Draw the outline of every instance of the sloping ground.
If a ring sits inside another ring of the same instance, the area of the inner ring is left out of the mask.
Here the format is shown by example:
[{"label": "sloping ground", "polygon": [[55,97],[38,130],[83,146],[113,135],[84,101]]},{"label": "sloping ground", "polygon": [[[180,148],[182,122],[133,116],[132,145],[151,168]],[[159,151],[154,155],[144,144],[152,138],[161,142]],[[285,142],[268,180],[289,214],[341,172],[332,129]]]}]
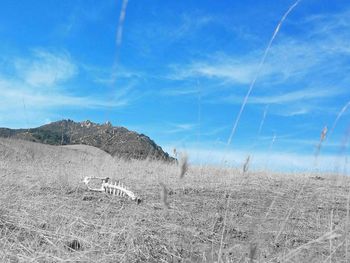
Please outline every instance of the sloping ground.
[{"label": "sloping ground", "polygon": [[85,145],[63,146],[58,147],[20,140],[4,139],[0,139],[0,154],[1,156],[0,169],[3,173],[7,172],[6,177],[14,177],[10,179],[18,179],[22,180],[26,179],[33,180],[49,180],[54,179],[60,182],[65,176],[75,183],[84,176],[105,176],[114,177],[117,173],[118,167],[113,157],[100,149],[90,146]]},{"label": "sloping ground", "polygon": [[109,123],[101,125],[89,121],[79,122],[75,122],[71,120],[63,120],[55,122],[35,128],[29,129],[16,129],[0,128],[0,137],[9,138],[14,138],[53,145],[62,145],[81,144],[93,146],[99,148],[112,155],[127,159],[151,159],[172,162],[176,160],[171,157],[159,146],[152,140],[143,134],[139,134],[122,127],[114,127]]},{"label": "sloping ground", "polygon": [[[0,179],[0,262],[219,262],[347,262],[350,258],[348,224],[346,217],[348,212],[349,178],[295,174],[297,175],[257,173],[242,174],[235,170],[204,167],[191,167],[183,179],[179,179],[179,166],[158,162],[136,161],[127,162],[112,158],[91,147],[82,146],[56,147],[14,140],[0,139]],[[121,180],[145,200],[139,205],[129,200],[98,193],[87,192],[80,180],[83,175],[94,175],[98,174]],[[161,183],[165,184],[167,196],[166,201]],[[168,209],[164,203],[169,203]]]}]

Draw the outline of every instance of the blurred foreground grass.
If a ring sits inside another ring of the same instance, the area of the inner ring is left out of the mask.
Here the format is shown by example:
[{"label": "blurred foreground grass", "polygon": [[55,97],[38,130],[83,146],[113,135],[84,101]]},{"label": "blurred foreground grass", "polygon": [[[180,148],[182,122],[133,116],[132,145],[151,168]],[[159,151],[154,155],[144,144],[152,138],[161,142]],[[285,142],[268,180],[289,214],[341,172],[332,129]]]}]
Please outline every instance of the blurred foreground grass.
[{"label": "blurred foreground grass", "polygon": [[[221,251],[221,262],[347,262],[349,258],[348,236],[349,198],[349,180],[345,177],[326,175],[298,174],[276,174],[265,172],[245,173],[229,168],[202,167],[190,166],[184,178],[180,178],[180,167],[159,162],[118,160],[95,148],[87,146],[56,147],[15,140],[0,139],[0,262],[217,262]],[[130,200],[87,191],[81,180],[85,176],[105,176],[121,181],[144,199],[139,206]],[[166,188],[167,199],[170,209],[162,203],[162,183]]]}]

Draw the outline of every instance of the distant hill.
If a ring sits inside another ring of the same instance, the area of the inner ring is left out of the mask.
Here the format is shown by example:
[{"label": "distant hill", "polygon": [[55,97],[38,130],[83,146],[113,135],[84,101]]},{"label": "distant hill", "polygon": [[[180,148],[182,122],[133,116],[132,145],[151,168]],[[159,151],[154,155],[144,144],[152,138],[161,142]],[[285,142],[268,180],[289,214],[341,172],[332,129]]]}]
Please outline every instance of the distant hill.
[{"label": "distant hill", "polygon": [[63,120],[41,126],[37,128],[25,129],[18,129],[0,128],[0,137],[15,138],[52,145],[68,145],[81,144],[93,146],[99,148],[112,155],[127,159],[145,159],[147,158],[172,162],[176,160],[171,157],[158,146],[155,142],[145,135],[134,132],[122,127],[114,127],[108,122],[102,125],[94,123],[88,120],[83,122],[75,122],[71,120]]}]

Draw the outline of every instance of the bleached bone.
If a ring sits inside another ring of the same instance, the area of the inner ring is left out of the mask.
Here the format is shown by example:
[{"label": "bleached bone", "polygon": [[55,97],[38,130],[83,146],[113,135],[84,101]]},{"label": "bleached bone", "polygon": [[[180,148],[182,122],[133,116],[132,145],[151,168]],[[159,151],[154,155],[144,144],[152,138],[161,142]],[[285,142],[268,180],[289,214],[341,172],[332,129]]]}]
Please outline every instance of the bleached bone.
[{"label": "bleached bone", "polygon": [[[116,182],[112,183],[109,183],[109,178],[93,177],[86,177],[82,180],[90,191],[105,192],[110,194],[119,196],[123,196],[123,197],[127,195],[130,199],[139,203],[141,202],[141,199],[131,191],[126,188],[123,184],[118,181],[118,185]],[[91,188],[89,185],[90,181],[94,179],[101,180],[102,182],[101,187],[99,188]]]}]

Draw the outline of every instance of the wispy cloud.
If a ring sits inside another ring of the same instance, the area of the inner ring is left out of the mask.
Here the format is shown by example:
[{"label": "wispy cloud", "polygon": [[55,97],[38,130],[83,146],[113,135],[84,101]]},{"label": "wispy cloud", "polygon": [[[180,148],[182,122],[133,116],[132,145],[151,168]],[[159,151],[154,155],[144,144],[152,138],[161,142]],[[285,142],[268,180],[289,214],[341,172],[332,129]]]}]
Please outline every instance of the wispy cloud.
[{"label": "wispy cloud", "polygon": [[115,102],[109,102],[104,99],[100,98],[100,99],[95,96],[87,96],[83,97],[75,96],[71,96],[67,94],[56,92],[51,93],[49,92],[42,93],[34,90],[20,82],[10,81],[0,79],[0,89],[2,96],[2,104],[1,108],[9,110],[14,106],[22,103],[22,99],[28,108],[35,109],[47,109],[61,107],[68,107],[91,108],[112,107],[116,107],[123,106],[127,105],[127,100],[122,100]]},{"label": "wispy cloud", "polygon": [[242,64],[240,61],[233,59],[224,59],[218,58],[213,61],[202,61],[194,62],[184,66],[172,65],[171,67],[173,71],[167,76],[171,79],[176,80],[181,80],[194,78],[200,78],[215,79],[220,80],[225,82],[236,83],[240,83],[247,84],[251,79],[256,69],[256,63],[246,63]]},{"label": "wispy cloud", "polygon": [[67,37],[74,34],[78,34],[86,28],[90,27],[91,23],[97,23],[108,16],[109,13],[114,12],[114,8],[116,3],[115,1],[106,1],[102,2],[96,2],[92,3],[85,2],[83,7],[77,2],[70,2],[67,6],[69,6],[67,13],[65,13],[63,18],[54,29],[54,33],[61,37]]},{"label": "wispy cloud", "polygon": [[[322,15],[312,16],[299,22],[299,27],[304,30],[304,35],[298,38],[288,36],[282,31],[278,41],[272,47],[260,78],[260,82],[273,79],[277,77],[285,80],[290,77],[294,78],[300,74],[307,75],[316,68],[331,71],[336,69],[329,67],[329,63],[334,63],[335,59],[341,58],[342,55],[350,53],[349,45],[345,44],[350,40],[350,33],[348,29],[350,25],[348,19],[350,11],[332,15]],[[216,78],[237,83],[241,83],[246,84],[250,82],[254,73],[257,69],[258,60],[263,52],[263,50],[254,50],[244,54],[237,54],[219,53],[180,65],[171,65],[172,73],[169,75],[175,79],[183,79],[195,77]]]},{"label": "wispy cloud", "polygon": [[85,64],[81,64],[82,69],[87,72],[94,82],[105,85],[114,85],[117,81],[124,80],[129,80],[136,81],[137,79],[146,78],[145,73],[135,70],[130,69],[120,65],[112,66],[107,68],[105,67],[101,67]]},{"label": "wispy cloud", "polygon": [[164,131],[166,133],[178,133],[187,132],[191,131],[197,127],[197,124],[193,123],[169,123],[170,127],[169,128],[165,128]]},{"label": "wispy cloud", "polygon": [[[272,47],[256,84],[256,88],[253,95],[249,98],[248,103],[252,104],[275,104],[272,114],[287,116],[303,115],[319,110],[321,104],[326,111],[330,106],[324,103],[347,93],[350,79],[347,73],[349,69],[347,57],[350,53],[350,49],[347,44],[350,40],[348,16],[350,11],[331,15],[320,15],[296,22],[303,34],[296,36],[287,35],[282,29],[281,34]],[[219,51],[211,55],[206,54],[196,59],[179,64],[173,64],[169,66],[168,78],[180,83],[199,80],[206,85],[206,91],[203,95],[203,101],[207,102],[241,104],[243,100],[243,92],[252,80],[258,66],[258,59],[262,56],[263,50],[256,49],[246,53],[239,53],[223,51]],[[172,96],[194,95],[194,92],[188,92],[185,86],[167,93]],[[225,88],[225,92],[219,92],[218,87]]]},{"label": "wispy cloud", "polygon": [[194,87],[190,87],[184,88],[186,87],[182,87],[180,88],[165,88],[160,91],[160,95],[169,96],[180,96],[197,94],[197,96],[200,92],[200,90],[198,88]]},{"label": "wispy cloud", "polygon": [[[328,104],[325,103],[327,99],[326,97],[324,98],[314,99],[299,101],[294,103],[290,103],[286,105],[279,104],[279,107],[275,107],[274,112],[273,110],[272,114],[288,117],[298,116],[312,113],[313,114],[322,114],[323,116],[328,115],[332,115],[336,112],[336,108],[331,106],[327,103]],[[332,100],[337,96],[330,96],[328,99]]]},{"label": "wispy cloud", "polygon": [[161,25],[156,21],[153,21],[147,24],[136,24],[136,27],[130,29],[133,36],[137,37],[141,35],[145,38],[142,39],[138,39],[138,41],[152,42],[156,38],[157,42],[162,41],[166,41],[167,43],[178,40],[186,38],[193,36],[197,32],[209,25],[217,22],[219,20],[213,16],[209,14],[203,14],[193,11],[174,15],[171,13],[172,19],[166,19],[165,23]]},{"label": "wispy cloud", "polygon": [[19,77],[22,78],[25,83],[31,86],[47,88],[68,80],[72,78],[78,71],[77,67],[70,57],[68,53],[51,53],[46,51],[40,50],[36,50],[31,58],[19,59],[16,60],[15,65]]},{"label": "wispy cloud", "polygon": [[[248,101],[248,103],[253,104],[284,104],[294,102],[307,101],[315,99],[329,98],[337,96],[344,93],[344,90],[335,89],[317,88],[308,88],[302,89],[283,93],[283,94],[274,95],[266,96],[267,95],[261,96],[251,96]],[[223,102],[227,102],[231,103],[240,104],[243,98],[235,95],[231,95],[222,99]]]},{"label": "wispy cloud", "polygon": [[336,36],[328,35],[329,39],[330,38],[336,37],[340,35],[342,37],[339,39],[344,39],[345,35],[349,36],[349,32],[348,29],[350,25],[348,18],[350,14],[350,10],[345,10],[345,11],[334,13],[310,15],[300,21],[296,22],[299,25],[303,26],[307,25],[309,27],[313,30],[309,33],[311,37],[318,36],[323,36],[331,32],[337,31],[338,34]]},{"label": "wispy cloud", "polygon": [[[35,116],[42,116],[43,119],[49,118],[56,112],[60,110],[70,108],[81,109],[118,108],[127,106],[130,102],[130,94],[132,94],[132,85],[126,85],[116,91],[98,94],[88,91],[83,96],[81,91],[78,93],[70,89],[70,82],[74,82],[79,77],[78,72],[78,65],[73,60],[67,52],[57,53],[39,50],[41,51],[36,50],[32,56],[17,58],[12,58],[10,61],[14,61],[12,74],[1,72],[5,69],[0,68],[0,90],[1,94],[0,101],[0,112],[9,116],[13,119],[18,119],[19,123],[26,115],[30,122],[35,122]],[[12,64],[10,62],[6,65]]]},{"label": "wispy cloud", "polygon": [[200,136],[211,136],[218,135],[225,131],[228,132],[231,127],[230,125],[222,125],[224,126],[215,127],[211,129],[206,129],[200,132]]},{"label": "wispy cloud", "polygon": [[130,85],[110,95],[113,96],[114,102],[108,102],[107,99],[100,96],[93,95],[79,96],[70,94],[67,88],[63,88],[59,85],[64,82],[69,82],[75,77],[78,71],[78,67],[66,52],[62,53],[56,53],[44,51],[35,51],[33,56],[26,58],[14,58],[15,73],[11,76],[5,76],[0,74],[0,88],[4,105],[10,106],[11,102],[15,101],[19,98],[24,99],[27,105],[33,108],[50,108],[64,106],[89,108],[108,107],[115,107],[124,106],[128,104],[127,94],[130,90]]},{"label": "wispy cloud", "polygon": [[[326,71],[330,73],[337,73],[335,66],[340,66],[344,60],[341,57],[345,51],[344,44],[350,37],[344,41],[338,39],[336,43],[330,39],[322,40],[317,39],[312,41],[291,39],[286,37],[272,48],[258,79],[259,86],[265,86],[297,81],[319,71]],[[173,80],[205,79],[210,80],[216,80],[220,83],[224,83],[229,86],[236,84],[249,84],[257,70],[258,64],[258,58],[262,55],[262,50],[255,50],[251,52],[243,55],[219,53],[215,55],[207,56],[199,60],[181,64],[173,64],[169,66],[170,72],[167,77]],[[340,60],[335,60],[335,56],[339,56]]]},{"label": "wispy cloud", "polygon": [[177,26],[175,30],[171,31],[169,31],[171,37],[176,38],[182,38],[189,35],[189,34],[193,34],[195,31],[199,30],[208,25],[215,22],[216,20],[214,17],[209,15],[189,14],[184,13],[179,17],[181,18],[180,22],[180,26]]}]

